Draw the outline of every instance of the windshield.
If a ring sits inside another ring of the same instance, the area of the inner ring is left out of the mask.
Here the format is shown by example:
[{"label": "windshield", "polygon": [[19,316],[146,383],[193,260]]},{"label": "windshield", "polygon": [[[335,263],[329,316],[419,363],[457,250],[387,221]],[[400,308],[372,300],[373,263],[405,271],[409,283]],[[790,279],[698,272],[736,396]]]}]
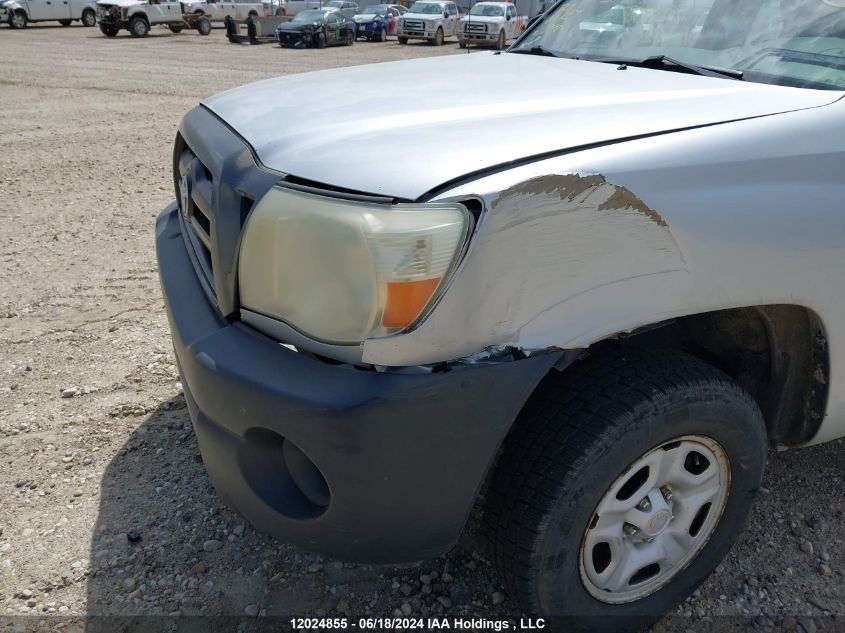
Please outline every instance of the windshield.
[{"label": "windshield", "polygon": [[429,14],[432,15],[443,13],[443,8],[438,4],[422,2],[415,2],[410,8],[409,13]]},{"label": "windshield", "polygon": [[322,23],[325,17],[324,13],[320,11],[303,11],[296,14],[291,21],[293,23]]},{"label": "windshield", "polygon": [[387,10],[387,5],[373,5],[362,10],[360,14],[365,15],[377,15],[384,14]]},{"label": "windshield", "polygon": [[473,16],[502,17],[504,13],[503,8],[499,6],[492,5],[476,4],[471,9],[469,13]]},{"label": "windshield", "polygon": [[635,61],[661,55],[689,65],[741,71],[743,80],[822,89],[845,90],[845,0],[621,0],[570,0],[558,6],[510,50],[591,60]]}]

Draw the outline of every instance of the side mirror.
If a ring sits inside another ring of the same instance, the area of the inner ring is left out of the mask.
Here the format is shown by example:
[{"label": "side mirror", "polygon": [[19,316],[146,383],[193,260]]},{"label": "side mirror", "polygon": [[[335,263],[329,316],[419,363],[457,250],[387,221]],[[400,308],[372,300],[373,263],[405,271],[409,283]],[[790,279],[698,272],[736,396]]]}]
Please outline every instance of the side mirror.
[{"label": "side mirror", "polygon": [[506,16],[506,21],[510,21],[511,20],[511,16],[512,15],[508,14]]}]

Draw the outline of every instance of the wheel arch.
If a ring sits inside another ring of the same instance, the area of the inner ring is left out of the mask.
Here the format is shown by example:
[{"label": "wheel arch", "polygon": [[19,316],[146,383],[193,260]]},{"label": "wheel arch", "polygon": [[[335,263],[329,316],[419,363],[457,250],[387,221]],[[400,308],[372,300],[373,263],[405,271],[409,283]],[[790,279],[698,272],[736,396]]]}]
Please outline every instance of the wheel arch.
[{"label": "wheel arch", "polygon": [[595,343],[584,350],[584,354],[599,355],[610,349],[628,346],[656,349],[675,349],[695,356],[719,368],[749,392],[762,409],[770,441],[788,445],[799,445],[811,441],[821,426],[827,404],[830,370],[829,344],[824,325],[818,314],[807,307],[790,304],[773,304],[742,307],[687,315],[641,327],[631,332],[619,333]]}]

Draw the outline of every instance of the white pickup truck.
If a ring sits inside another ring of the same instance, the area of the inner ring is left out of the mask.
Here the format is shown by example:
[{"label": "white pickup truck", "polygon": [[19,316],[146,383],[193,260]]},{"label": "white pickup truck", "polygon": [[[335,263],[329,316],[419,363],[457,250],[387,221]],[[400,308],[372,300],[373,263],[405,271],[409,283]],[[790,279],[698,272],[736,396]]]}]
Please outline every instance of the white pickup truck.
[{"label": "white pickup truck", "polygon": [[418,0],[411,6],[409,10],[398,22],[396,32],[399,44],[406,45],[409,39],[426,39],[431,43],[438,46],[443,44],[444,38],[457,35],[457,30],[460,17],[456,3],[449,1],[440,1]]},{"label": "white pickup truck", "polygon": [[485,1],[474,5],[467,15],[462,18],[458,32],[458,39],[460,48],[466,48],[469,43],[481,45],[493,46],[498,50],[504,49],[507,41],[517,38],[524,30],[528,21],[527,16],[517,16],[515,5],[511,2]]},{"label": "white pickup truck", "polygon": [[7,22],[13,29],[24,29],[29,22],[56,21],[65,26],[69,25],[74,21],[80,21],[84,26],[91,27],[96,24],[96,9],[95,0],[8,0],[0,3],[0,22]]},{"label": "white pickup truck", "polygon": [[[152,25],[165,25],[174,33],[178,33],[187,27],[194,28],[202,35],[209,35],[212,27],[209,18],[204,15],[198,15],[192,11],[186,11],[186,5],[180,2],[153,0],[97,0],[97,19],[101,32],[108,37],[115,37],[121,28],[128,30],[133,37],[146,37]],[[196,9],[202,3],[197,2],[192,5]]]}]

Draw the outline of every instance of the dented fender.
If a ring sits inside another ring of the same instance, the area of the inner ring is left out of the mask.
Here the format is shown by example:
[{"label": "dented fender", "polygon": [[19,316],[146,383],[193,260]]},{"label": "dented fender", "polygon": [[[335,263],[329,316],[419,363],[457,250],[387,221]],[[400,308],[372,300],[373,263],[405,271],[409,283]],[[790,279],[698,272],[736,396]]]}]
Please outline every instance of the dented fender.
[{"label": "dented fender", "polygon": [[536,334],[536,326],[571,299],[610,285],[653,276],[685,275],[687,271],[682,252],[663,216],[626,187],[608,181],[602,174],[538,175],[510,186],[488,200],[489,209],[483,214],[468,252],[453,284],[433,313],[418,329],[403,336],[365,341],[363,360],[387,365],[423,363],[466,356],[492,346],[517,348],[528,354],[563,342]]}]

